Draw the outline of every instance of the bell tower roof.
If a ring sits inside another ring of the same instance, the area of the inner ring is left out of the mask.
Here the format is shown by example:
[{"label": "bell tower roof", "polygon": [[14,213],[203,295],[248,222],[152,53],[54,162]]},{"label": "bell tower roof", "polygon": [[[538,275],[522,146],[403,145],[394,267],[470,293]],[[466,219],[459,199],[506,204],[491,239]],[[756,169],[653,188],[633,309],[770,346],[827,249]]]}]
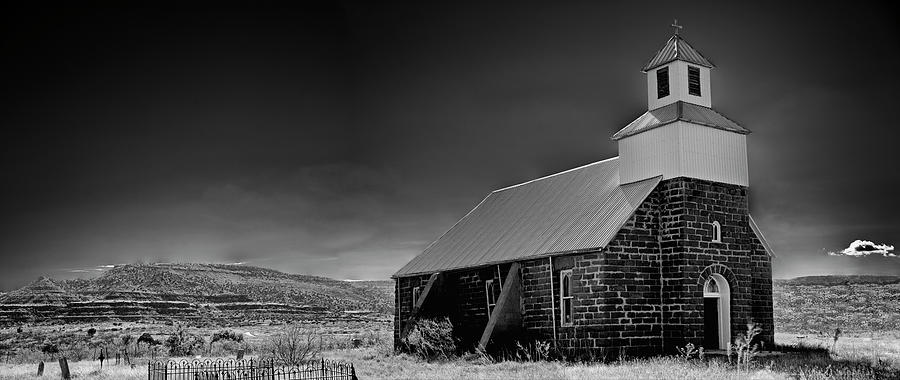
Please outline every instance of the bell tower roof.
[{"label": "bell tower roof", "polygon": [[647,64],[643,67],[642,71],[646,72],[666,64],[673,61],[679,60],[694,64],[708,68],[714,68],[715,66],[697,50],[695,49],[676,32]]}]

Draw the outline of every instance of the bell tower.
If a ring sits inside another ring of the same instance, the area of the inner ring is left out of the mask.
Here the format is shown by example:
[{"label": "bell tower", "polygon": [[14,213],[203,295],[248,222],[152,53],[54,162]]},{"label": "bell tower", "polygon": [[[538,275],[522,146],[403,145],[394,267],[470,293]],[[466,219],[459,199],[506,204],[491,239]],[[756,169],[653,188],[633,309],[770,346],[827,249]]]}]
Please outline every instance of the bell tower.
[{"label": "bell tower", "polygon": [[652,110],[678,101],[682,101],[706,107],[711,107],[710,75],[713,64],[695,49],[676,32],[644,67],[641,71],[647,75],[648,109]]},{"label": "bell tower", "polygon": [[680,26],[676,23],[672,25],[677,31],[641,70],[647,75],[648,111],[613,135],[612,139],[618,142],[620,161],[620,180],[622,185],[662,175],[663,180],[680,177],[684,177],[749,187],[746,135],[751,132],[712,108],[710,75],[713,64],[679,34]]}]

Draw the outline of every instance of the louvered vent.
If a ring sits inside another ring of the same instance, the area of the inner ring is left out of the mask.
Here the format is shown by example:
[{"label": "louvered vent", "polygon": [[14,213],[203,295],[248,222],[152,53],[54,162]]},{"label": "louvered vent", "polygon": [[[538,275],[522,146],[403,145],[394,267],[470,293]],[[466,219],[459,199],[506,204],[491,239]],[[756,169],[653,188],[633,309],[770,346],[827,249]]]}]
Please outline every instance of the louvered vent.
[{"label": "louvered vent", "polygon": [[701,96],[700,73],[700,68],[692,66],[688,66],[688,89],[690,95]]}]

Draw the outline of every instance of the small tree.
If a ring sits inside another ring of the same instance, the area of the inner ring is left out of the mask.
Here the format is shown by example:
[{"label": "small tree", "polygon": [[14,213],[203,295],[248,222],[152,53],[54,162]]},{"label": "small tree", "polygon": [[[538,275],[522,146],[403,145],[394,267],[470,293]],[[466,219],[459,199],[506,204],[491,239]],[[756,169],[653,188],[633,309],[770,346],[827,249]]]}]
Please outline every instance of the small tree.
[{"label": "small tree", "polygon": [[137,343],[139,344],[144,343],[148,345],[149,346],[154,346],[159,345],[162,343],[161,342],[153,338],[154,337],[150,334],[145,332],[137,339]]},{"label": "small tree", "polygon": [[288,327],[270,338],[266,345],[266,351],[271,354],[273,359],[281,365],[299,365],[316,358],[322,352],[323,341],[321,335],[315,331],[310,329],[304,329],[296,325],[289,325]]},{"label": "small tree", "polygon": [[119,341],[121,345],[123,352],[124,359],[126,363],[131,364],[130,359],[128,352],[128,348],[129,344],[133,341],[133,336],[129,334],[124,334],[119,337]]}]

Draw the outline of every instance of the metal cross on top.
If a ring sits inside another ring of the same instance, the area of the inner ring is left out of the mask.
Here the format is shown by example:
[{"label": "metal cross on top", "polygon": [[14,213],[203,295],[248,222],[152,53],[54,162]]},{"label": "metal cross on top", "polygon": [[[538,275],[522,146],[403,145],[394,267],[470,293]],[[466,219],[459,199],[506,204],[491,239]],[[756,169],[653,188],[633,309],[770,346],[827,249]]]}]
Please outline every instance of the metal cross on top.
[{"label": "metal cross on top", "polygon": [[669,25],[674,28],[676,36],[677,34],[678,36],[680,29],[683,29],[683,26],[677,24],[677,19],[674,19],[674,21],[672,25]]}]

